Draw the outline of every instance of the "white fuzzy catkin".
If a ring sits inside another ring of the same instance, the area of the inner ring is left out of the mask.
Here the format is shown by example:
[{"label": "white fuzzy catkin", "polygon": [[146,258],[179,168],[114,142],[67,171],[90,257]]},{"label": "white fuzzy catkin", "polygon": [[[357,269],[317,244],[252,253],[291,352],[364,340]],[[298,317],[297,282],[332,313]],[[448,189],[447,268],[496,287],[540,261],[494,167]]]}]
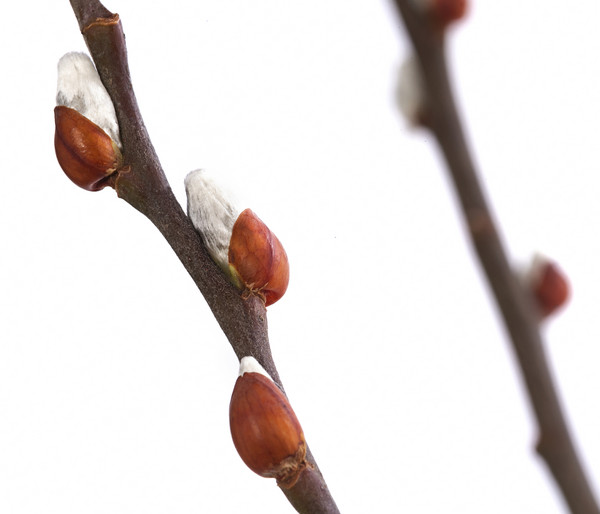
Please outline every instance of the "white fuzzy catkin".
[{"label": "white fuzzy catkin", "polygon": [[241,359],[240,363],[239,372],[239,376],[243,376],[245,372],[246,373],[259,373],[267,377],[272,380],[266,371],[254,357],[250,356],[246,356]]},{"label": "white fuzzy catkin", "polygon": [[519,275],[518,275],[523,285],[529,289],[537,287],[547,266],[551,263],[550,259],[541,253],[535,252],[528,266],[522,269]]},{"label": "white fuzzy catkin", "polygon": [[233,226],[239,214],[224,193],[204,170],[196,170],[189,173],[185,179],[185,185],[187,197],[187,207],[188,215],[195,228],[200,234],[209,253],[213,259],[225,272],[229,274],[229,261],[228,257],[229,247]]},{"label": "white fuzzy catkin", "polygon": [[104,86],[91,59],[85,53],[71,52],[64,55],[58,62],[58,78],[56,103],[74,109],[104,130],[120,148],[121,143],[118,123],[113,103]]},{"label": "white fuzzy catkin", "polygon": [[421,121],[421,117],[425,114],[426,104],[426,97],[419,62],[415,56],[411,55],[405,59],[400,68],[398,76],[396,95],[397,104],[401,112],[411,126],[418,126]]}]

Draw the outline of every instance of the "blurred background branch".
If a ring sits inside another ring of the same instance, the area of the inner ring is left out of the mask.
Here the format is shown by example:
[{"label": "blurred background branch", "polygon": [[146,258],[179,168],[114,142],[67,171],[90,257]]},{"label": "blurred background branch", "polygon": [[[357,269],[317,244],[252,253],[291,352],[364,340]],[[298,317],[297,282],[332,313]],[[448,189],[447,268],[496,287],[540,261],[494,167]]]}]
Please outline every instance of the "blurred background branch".
[{"label": "blurred background branch", "polygon": [[505,328],[512,344],[538,425],[539,435],[537,450],[547,464],[571,511],[578,514],[596,514],[600,511],[570,433],[552,374],[539,328],[539,319],[531,292],[518,280],[502,242],[470,152],[455,102],[447,63],[445,46],[448,25],[465,14],[466,0],[432,1],[394,0],[413,45],[418,61],[424,93],[420,119],[433,133],[446,162],[470,238],[504,321]]}]

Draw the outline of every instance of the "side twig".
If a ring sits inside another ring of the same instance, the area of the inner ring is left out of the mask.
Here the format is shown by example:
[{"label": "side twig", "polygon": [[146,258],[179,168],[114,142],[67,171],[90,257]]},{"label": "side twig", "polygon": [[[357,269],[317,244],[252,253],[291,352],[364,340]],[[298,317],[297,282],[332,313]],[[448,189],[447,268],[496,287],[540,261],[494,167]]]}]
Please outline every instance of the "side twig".
[{"label": "side twig", "polygon": [[[200,237],[173,194],[147,132],[134,94],[129,71],[124,35],[118,15],[110,12],[97,0],[70,0],[80,28],[100,76],[114,104],[119,124],[126,170],[119,173],[113,184],[119,196],[147,217],[159,230],[171,246],[202,293],[239,359],[245,356],[254,356],[282,389],[282,384],[273,361],[269,344],[266,310],[263,302],[255,296],[243,300],[240,293],[226,278],[209,256]],[[282,490],[297,511],[306,514],[334,514],[339,512],[315,461],[309,449],[306,457],[310,465],[301,475],[295,486]]]},{"label": "side twig", "polygon": [[394,0],[411,40],[420,64],[426,94],[428,126],[435,136],[445,160],[458,196],[469,234],[501,313],[512,343],[538,424],[539,436],[537,451],[546,462],[572,513],[577,514],[599,514],[599,508],[573,443],[553,379],[530,296],[521,285],[512,270],[482,188],[466,141],[453,96],[446,60],[444,31],[438,29],[426,15],[410,0]]}]

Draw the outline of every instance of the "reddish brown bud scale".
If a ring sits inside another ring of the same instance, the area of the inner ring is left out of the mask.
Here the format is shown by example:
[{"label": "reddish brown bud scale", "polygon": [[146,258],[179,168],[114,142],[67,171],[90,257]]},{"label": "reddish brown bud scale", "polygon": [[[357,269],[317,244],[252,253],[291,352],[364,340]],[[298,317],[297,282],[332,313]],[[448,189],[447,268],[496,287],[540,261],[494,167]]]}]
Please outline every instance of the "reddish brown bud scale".
[{"label": "reddish brown bud scale", "polygon": [[289,278],[289,265],[287,255],[279,240],[271,231],[250,209],[246,209],[238,217],[233,227],[230,241],[228,257],[230,268],[237,276],[249,292],[263,297],[267,306],[281,298],[287,289]]},{"label": "reddish brown bud scale", "polygon": [[567,302],[570,292],[570,288],[566,277],[558,267],[558,266],[551,262],[547,261],[540,264],[541,268],[536,273],[536,277],[532,286],[534,295],[539,308],[543,317],[547,317]]},{"label": "reddish brown bud scale", "polygon": [[230,425],[233,442],[241,458],[250,469],[261,476],[269,478],[276,478],[279,486],[290,489],[297,481],[300,475],[307,465],[306,458],[306,444],[301,426],[287,398],[271,379],[260,373],[246,372],[237,379],[230,403]]},{"label": "reddish brown bud scale", "polygon": [[467,10],[467,0],[431,0],[431,12],[440,26],[445,27],[454,22],[464,17]]},{"label": "reddish brown bud scale", "polygon": [[65,174],[77,185],[89,191],[97,191],[103,189],[106,185],[106,178],[119,169],[122,165],[122,155],[117,145],[104,130],[74,109],[64,106],[57,106],[54,111],[55,115],[55,150],[58,161]]}]

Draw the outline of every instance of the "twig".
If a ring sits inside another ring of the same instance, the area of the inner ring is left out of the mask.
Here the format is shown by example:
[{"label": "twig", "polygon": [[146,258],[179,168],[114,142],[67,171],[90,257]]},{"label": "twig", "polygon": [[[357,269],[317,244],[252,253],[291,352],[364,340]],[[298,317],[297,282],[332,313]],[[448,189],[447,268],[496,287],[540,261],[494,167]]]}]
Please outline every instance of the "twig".
[{"label": "twig", "polygon": [[[101,78],[114,104],[119,123],[124,159],[129,171],[119,173],[113,184],[119,196],[150,219],[169,243],[199,288],[239,359],[245,356],[254,356],[283,390],[282,384],[273,361],[269,344],[266,311],[263,302],[255,296],[242,300],[240,292],[228,280],[208,255],[200,237],[174,196],[152,145],[137,104],[131,83],[124,36],[118,15],[111,13],[97,0],[70,0],[82,33]],[[302,473],[296,485],[290,489],[281,489],[298,512],[308,514],[334,514],[339,512],[315,461],[309,449],[307,457],[311,467]]]},{"label": "twig", "polygon": [[538,424],[539,432],[538,452],[546,462],[558,485],[571,512],[578,514],[599,514],[599,508],[574,446],[552,377],[530,297],[516,278],[511,268],[478,178],[465,138],[454,100],[446,62],[444,31],[437,29],[428,17],[409,0],[395,0],[419,60],[425,87],[428,125],[435,136],[445,159],[457,193],[470,236],[499,308],[512,343]]}]

